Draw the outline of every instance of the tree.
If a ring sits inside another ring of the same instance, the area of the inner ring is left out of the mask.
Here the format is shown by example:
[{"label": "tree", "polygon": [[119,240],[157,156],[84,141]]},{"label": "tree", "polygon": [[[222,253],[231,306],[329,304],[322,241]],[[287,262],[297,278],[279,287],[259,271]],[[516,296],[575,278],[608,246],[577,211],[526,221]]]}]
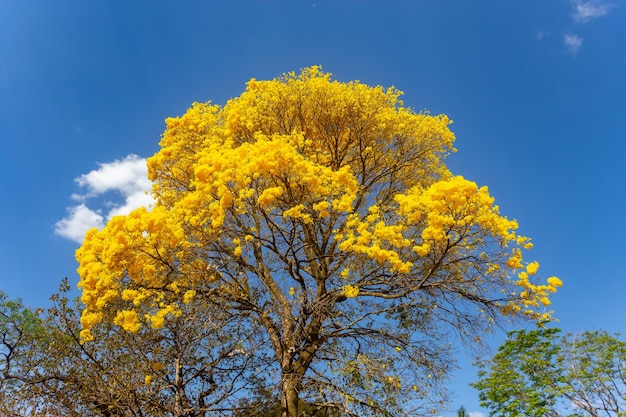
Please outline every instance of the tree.
[{"label": "tree", "polygon": [[[243,342],[232,337],[232,329],[239,325],[240,316],[208,314],[215,310],[199,303],[182,307],[183,316],[169,320],[159,331],[147,327],[131,333],[105,323],[92,328],[93,341],[87,344],[79,342],[81,304],[73,304],[65,295],[69,288],[64,281],[60,293],[52,297],[54,305],[46,310],[35,311],[23,306],[19,300],[10,300],[5,294],[0,301],[0,352],[2,356],[0,363],[0,414],[12,417],[33,416],[70,416],[105,417],[109,416],[196,417],[211,415],[228,415],[235,411],[247,412],[251,407],[241,403],[241,395],[253,396],[258,390],[265,365],[243,351],[248,345],[265,342],[257,338]],[[257,368],[256,374],[249,371]]]},{"label": "tree", "polygon": [[90,230],[77,254],[84,307],[82,339],[88,341],[95,323],[112,322],[131,332],[145,326],[158,329],[166,319],[179,316],[182,306],[203,300],[246,318],[239,339],[263,333],[270,342],[252,354],[272,356],[276,393],[280,396],[282,417],[298,416],[300,400],[349,415],[412,415],[432,406],[451,361],[445,342],[450,328],[468,336],[479,334],[504,317],[548,318],[549,294],[562,284],[555,276],[542,285],[533,278],[539,263],[522,261],[522,252],[532,246],[530,239],[516,234],[517,223],[501,215],[487,189],[449,172],[443,160],[454,149],[449,117],[414,112],[402,104],[400,90],[368,86],[358,82],[338,83],[316,66],[269,81],[250,80],[244,93],[223,105],[195,103],[182,117],[167,119],[160,151],[148,160],[149,177],[154,183],[155,206],[112,218],[102,230]]},{"label": "tree", "polygon": [[26,357],[29,353],[22,347],[29,344],[31,335],[40,332],[42,328],[37,313],[24,307],[20,300],[12,300],[4,293],[0,291],[0,414],[11,417],[26,415],[29,410],[29,404],[20,401],[20,393],[19,380],[12,380],[11,375],[15,363]]},{"label": "tree", "polygon": [[561,330],[554,328],[540,328],[532,331],[521,330],[509,333],[508,338],[492,359],[478,362],[480,380],[472,385],[480,391],[481,405],[491,409],[494,416],[563,416],[567,415],[598,416],[617,416],[624,415],[626,408],[626,343],[603,331],[586,331],[581,333],[561,335]]}]

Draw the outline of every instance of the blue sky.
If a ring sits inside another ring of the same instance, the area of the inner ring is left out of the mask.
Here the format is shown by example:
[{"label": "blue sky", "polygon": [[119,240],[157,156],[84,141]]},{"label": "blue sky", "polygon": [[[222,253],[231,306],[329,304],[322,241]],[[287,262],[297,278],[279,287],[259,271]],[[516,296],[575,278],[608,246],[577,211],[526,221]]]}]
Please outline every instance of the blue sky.
[{"label": "blue sky", "polygon": [[[397,87],[405,92],[404,102],[415,109],[448,114],[454,121],[458,152],[447,161],[453,171],[490,188],[504,214],[519,221],[522,233],[532,237],[541,274],[561,276],[565,284],[552,303],[562,326],[565,330],[602,329],[626,334],[626,238],[626,162],[626,3],[622,0],[535,0],[357,1],[304,0],[282,1],[64,0],[0,0],[0,229],[0,289],[34,306],[43,305],[65,275],[77,283],[73,253],[85,226],[101,224],[109,216],[145,202],[144,158],[156,153],[166,117],[180,115],[196,100],[220,103],[240,94],[249,78],[265,79],[318,63],[342,81],[357,79],[369,84]],[[460,356],[462,368],[449,385],[457,394],[456,402],[479,416],[477,394],[465,385],[475,377],[466,357]]]}]

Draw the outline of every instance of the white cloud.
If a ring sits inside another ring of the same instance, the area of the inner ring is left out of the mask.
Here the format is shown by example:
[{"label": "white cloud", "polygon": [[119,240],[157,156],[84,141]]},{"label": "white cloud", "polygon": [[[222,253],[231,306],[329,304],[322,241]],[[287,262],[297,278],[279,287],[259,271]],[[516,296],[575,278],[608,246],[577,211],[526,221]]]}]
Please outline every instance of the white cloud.
[{"label": "white cloud", "polygon": [[547,37],[551,34],[549,31],[544,30],[540,30],[535,32],[535,38],[540,41]]},{"label": "white cloud", "polygon": [[565,45],[568,51],[573,54],[576,54],[582,45],[584,39],[574,34],[566,34],[565,33],[564,38]]},{"label": "white cloud", "polygon": [[573,8],[572,17],[576,23],[585,23],[595,18],[601,17],[608,14],[613,5],[600,0],[573,0]]},{"label": "white cloud", "polygon": [[[146,159],[132,154],[121,160],[99,164],[99,168],[81,176],[75,179],[79,187],[86,189],[84,193],[73,194],[71,198],[81,204],[68,208],[68,216],[59,221],[55,225],[55,234],[70,239],[76,242],[81,243],[87,230],[94,227],[102,227],[106,221],[113,216],[126,214],[135,209],[142,206],[148,207],[154,203],[152,197],[147,193],[151,187],[151,183],[147,177]],[[88,207],[86,203],[90,198],[101,196],[109,192],[115,192],[121,197],[116,201],[107,200],[101,203],[102,207],[95,209]],[[106,215],[100,214],[106,211]]]},{"label": "white cloud", "polygon": [[117,215],[123,215],[127,214],[133,210],[140,207],[148,207],[154,203],[152,196],[148,194],[144,190],[144,192],[135,193],[130,195],[126,198],[125,203],[121,205],[113,207],[109,212],[106,218],[110,218]]},{"label": "white cloud", "polygon": [[475,411],[473,411],[468,413],[469,417],[485,417],[484,413]]},{"label": "white cloud", "polygon": [[122,160],[118,160],[108,163],[100,164],[99,168],[81,176],[75,180],[81,187],[88,187],[87,197],[98,195],[111,190],[115,190],[121,192],[125,196],[131,195],[138,192],[143,192],[150,189],[150,182],[147,178],[147,172],[146,159],[132,154],[126,157]]},{"label": "white cloud", "polygon": [[100,228],[104,225],[104,218],[101,214],[90,209],[82,203],[80,205],[68,208],[69,215],[56,223],[55,226],[55,233],[60,236],[80,243],[84,238],[86,232],[93,227]]}]

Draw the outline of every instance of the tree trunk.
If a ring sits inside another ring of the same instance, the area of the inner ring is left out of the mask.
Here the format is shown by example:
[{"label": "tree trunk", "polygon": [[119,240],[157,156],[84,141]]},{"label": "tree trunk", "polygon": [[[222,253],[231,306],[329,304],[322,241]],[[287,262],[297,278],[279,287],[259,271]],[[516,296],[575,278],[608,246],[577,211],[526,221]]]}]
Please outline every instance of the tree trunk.
[{"label": "tree trunk", "polygon": [[298,376],[293,374],[287,374],[283,373],[282,379],[281,406],[282,411],[281,413],[281,417],[298,417],[298,412],[299,399],[298,390]]}]

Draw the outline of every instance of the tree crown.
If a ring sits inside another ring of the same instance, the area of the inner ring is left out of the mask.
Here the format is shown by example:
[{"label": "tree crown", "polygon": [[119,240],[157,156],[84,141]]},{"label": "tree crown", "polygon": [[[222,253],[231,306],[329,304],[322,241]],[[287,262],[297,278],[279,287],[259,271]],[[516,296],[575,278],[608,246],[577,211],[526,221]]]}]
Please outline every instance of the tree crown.
[{"label": "tree crown", "polygon": [[[223,105],[195,103],[183,116],[167,119],[160,151],[148,160],[149,176],[154,185],[155,206],[111,219],[103,229],[89,231],[77,255],[84,308],[82,319],[84,341],[90,339],[90,329],[99,322],[112,322],[134,333],[144,324],[159,329],[168,318],[181,315],[181,306],[201,297],[233,311],[246,314],[266,332],[284,377],[304,377],[324,348],[326,357],[346,357],[343,372],[369,372],[368,381],[379,380],[382,392],[402,389],[387,359],[387,348],[408,364],[428,355],[439,356],[416,335],[437,332],[435,322],[450,323],[462,332],[477,332],[503,316],[548,319],[549,296],[562,284],[556,276],[537,284],[538,262],[523,262],[522,253],[532,247],[529,238],[517,234],[518,223],[501,215],[487,189],[450,172],[444,160],[454,149],[449,117],[414,112],[400,101],[401,92],[394,88],[371,87],[357,81],[342,83],[315,66],[268,81],[251,80],[242,94]],[[444,369],[442,358],[422,361],[416,369]],[[355,403],[352,390],[341,393],[346,402]],[[383,321],[398,331],[388,331]]]}]

